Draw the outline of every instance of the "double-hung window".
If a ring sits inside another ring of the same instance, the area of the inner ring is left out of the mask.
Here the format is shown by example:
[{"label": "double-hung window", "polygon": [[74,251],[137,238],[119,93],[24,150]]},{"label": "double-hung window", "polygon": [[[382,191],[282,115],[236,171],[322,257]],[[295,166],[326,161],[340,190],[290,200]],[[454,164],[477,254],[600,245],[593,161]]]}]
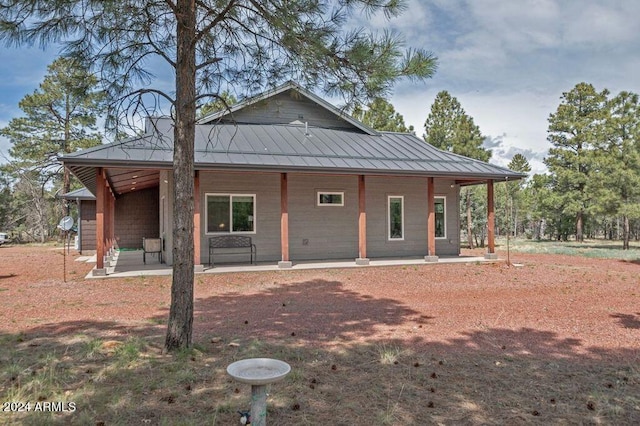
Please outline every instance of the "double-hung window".
[{"label": "double-hung window", "polygon": [[254,233],[256,212],[255,194],[206,194],[206,233]]}]

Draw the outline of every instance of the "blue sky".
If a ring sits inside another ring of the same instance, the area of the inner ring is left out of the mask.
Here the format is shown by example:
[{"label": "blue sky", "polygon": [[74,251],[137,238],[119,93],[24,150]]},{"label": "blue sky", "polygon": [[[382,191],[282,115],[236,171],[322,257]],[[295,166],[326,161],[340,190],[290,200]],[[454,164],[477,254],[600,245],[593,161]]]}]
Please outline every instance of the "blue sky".
[{"label": "blue sky", "polygon": [[[624,90],[640,93],[640,1],[631,0],[409,0],[408,10],[400,17],[389,22],[380,17],[373,17],[368,24],[378,30],[391,28],[404,34],[408,46],[429,49],[440,59],[437,74],[425,83],[402,82],[397,85],[391,101],[408,123],[414,125],[417,134],[421,137],[424,123],[437,92],[446,90],[456,97],[488,138],[487,145],[495,152],[492,162],[505,166],[515,153],[522,153],[528,158],[535,172],[545,170],[542,161],[550,145],[546,142],[547,118],[558,106],[562,93],[570,90],[579,82],[590,82],[599,90],[607,88],[614,94]],[[17,104],[23,96],[35,90],[45,74],[47,66],[58,53],[52,49],[44,51],[37,48],[11,49],[0,46],[0,126],[5,126],[10,119],[21,114]],[[0,137],[0,163],[8,155],[9,141]]]}]

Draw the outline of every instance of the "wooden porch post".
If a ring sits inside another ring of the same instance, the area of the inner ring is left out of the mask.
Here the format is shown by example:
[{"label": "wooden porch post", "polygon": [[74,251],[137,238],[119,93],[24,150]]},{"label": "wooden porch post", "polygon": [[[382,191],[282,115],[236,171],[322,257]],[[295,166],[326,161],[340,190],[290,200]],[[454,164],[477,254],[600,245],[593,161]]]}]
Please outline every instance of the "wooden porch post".
[{"label": "wooden porch post", "polygon": [[288,205],[288,177],[287,173],[280,173],[281,215],[281,261],[277,263],[280,268],[292,268],[292,263],[289,257],[289,238]]},{"label": "wooden porch post", "polygon": [[197,272],[201,272],[203,268],[201,261],[201,215],[200,211],[201,207],[200,196],[200,183],[199,172],[195,170],[194,181],[194,267]]},{"label": "wooden porch post", "polygon": [[96,268],[93,272],[93,275],[101,276],[106,275],[106,271],[104,267],[105,243],[105,222],[104,218],[106,193],[106,183],[103,174],[103,168],[97,168],[96,171]]},{"label": "wooden porch post", "polygon": [[493,180],[487,180],[487,210],[488,214],[487,221],[488,233],[487,231],[488,243],[488,251],[485,255],[485,258],[490,259],[495,259],[498,257],[495,253],[495,216],[494,193],[494,184]]},{"label": "wooden porch post", "polygon": [[428,253],[425,257],[425,262],[436,262],[439,260],[436,254],[435,231],[436,233],[435,224],[435,192],[434,177],[428,177],[427,180],[428,216],[427,225],[427,239]]},{"label": "wooden porch post", "polygon": [[115,248],[116,244],[115,237],[115,195],[109,189],[108,193],[106,190],[105,193],[107,194],[109,202],[109,248],[112,253]]},{"label": "wooden porch post", "polygon": [[359,211],[358,221],[359,239],[359,256],[356,260],[356,265],[369,265],[369,260],[367,257],[367,242],[366,219],[366,198],[365,175],[358,175],[358,189]]}]

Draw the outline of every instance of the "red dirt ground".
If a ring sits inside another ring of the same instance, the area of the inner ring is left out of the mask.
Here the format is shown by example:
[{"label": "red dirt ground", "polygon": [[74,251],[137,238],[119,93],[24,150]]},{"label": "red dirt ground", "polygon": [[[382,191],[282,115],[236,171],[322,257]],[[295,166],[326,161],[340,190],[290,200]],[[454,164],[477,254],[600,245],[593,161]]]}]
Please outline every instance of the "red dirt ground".
[{"label": "red dirt ground", "polygon": [[[254,333],[266,336],[288,333],[295,327],[301,339],[313,342],[341,336],[347,339],[389,338],[418,340],[424,344],[437,341],[450,343],[474,330],[499,329],[506,339],[515,331],[532,330],[531,341],[526,341],[527,332],[519,336],[516,351],[539,353],[561,349],[546,347],[539,332],[547,333],[566,343],[565,349],[577,353],[588,350],[630,350],[637,354],[640,347],[640,267],[638,263],[567,256],[515,254],[511,259],[525,266],[509,267],[503,263],[487,264],[457,264],[300,271],[285,271],[196,276],[195,341],[213,334],[235,336],[248,320]],[[163,326],[149,327],[150,319],[159,322],[167,316],[170,297],[170,277],[157,277],[84,280],[92,265],[73,261],[77,254],[65,257],[67,281],[63,282],[63,250],[44,246],[12,246],[0,248],[0,330],[12,333],[76,328],[83,329],[83,323],[109,322],[109,331],[142,327],[153,333],[162,333]],[[504,343],[494,342],[498,349]],[[241,296],[241,307],[236,300]]]}]

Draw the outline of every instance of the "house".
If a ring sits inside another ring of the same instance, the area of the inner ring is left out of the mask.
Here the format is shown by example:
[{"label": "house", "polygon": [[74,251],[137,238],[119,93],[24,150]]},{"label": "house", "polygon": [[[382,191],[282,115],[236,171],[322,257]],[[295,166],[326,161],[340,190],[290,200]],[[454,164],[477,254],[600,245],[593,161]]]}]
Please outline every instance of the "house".
[{"label": "house", "polygon": [[[227,110],[201,118],[196,127],[195,156],[195,267],[209,263],[208,240],[213,236],[238,234],[251,236],[261,262],[277,262],[282,268],[300,260],[353,258],[358,264],[368,264],[368,258],[422,256],[428,261],[437,261],[439,256],[460,254],[459,189],[465,185],[488,184],[489,256],[495,256],[493,236],[493,182],[525,177],[504,168],[436,149],[412,134],[375,131],[314,94],[291,82],[263,94],[243,101]],[[131,244],[140,248],[143,237],[162,238],[162,259],[172,264],[172,184],[173,122],[167,118],[148,119],[145,133],[141,136],[65,155],[60,160],[96,198],[96,248],[98,255],[97,275],[104,270],[102,257],[111,247]]]}]

